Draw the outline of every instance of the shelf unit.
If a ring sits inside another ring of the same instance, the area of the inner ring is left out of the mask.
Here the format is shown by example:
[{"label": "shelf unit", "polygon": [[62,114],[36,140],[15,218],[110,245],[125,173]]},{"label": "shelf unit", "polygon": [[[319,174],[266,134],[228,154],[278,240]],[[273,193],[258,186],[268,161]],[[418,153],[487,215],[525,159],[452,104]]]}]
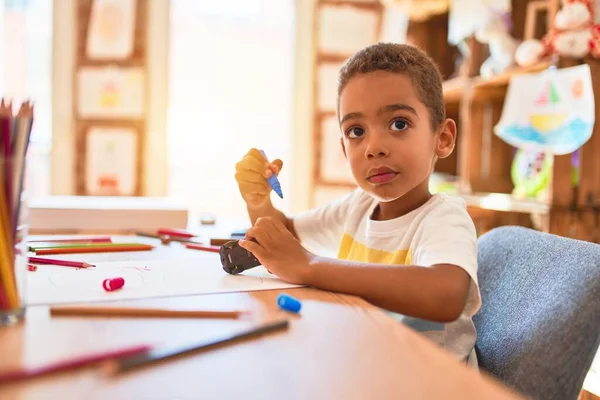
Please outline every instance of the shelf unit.
[{"label": "shelf unit", "polygon": [[381,34],[384,8],[380,1],[318,0],[314,12],[314,40],[313,45],[316,51],[314,68],[315,76],[313,83],[313,129],[314,135],[313,166],[313,192],[311,196],[312,206],[324,204],[343,193],[350,191],[356,187],[346,165],[339,141],[339,130],[336,113],[337,83],[337,75],[341,67],[353,53],[364,47],[377,42]]},{"label": "shelf unit", "polygon": [[[147,116],[147,104],[144,100],[142,115],[118,117],[114,117],[109,114],[92,116],[82,114],[81,109],[84,102],[80,95],[80,86],[83,80],[79,75],[84,71],[100,71],[104,69],[111,69],[121,71],[139,71],[141,83],[144,93],[148,92],[148,43],[147,39],[149,6],[149,0],[135,0],[134,5],[133,47],[130,56],[119,58],[109,58],[105,57],[93,59],[88,56],[86,48],[91,26],[92,7],[96,4],[93,0],[78,0],[75,5],[76,9],[75,17],[76,35],[74,36],[75,46],[75,60],[73,80],[73,107],[75,138],[75,195],[90,195],[87,188],[88,181],[87,166],[88,156],[98,149],[89,148],[88,135],[94,128],[109,129],[123,129],[133,133],[135,151],[127,156],[134,160],[133,190],[123,195],[143,195],[142,184],[144,173],[142,160],[146,134]],[[111,87],[103,87],[107,102],[120,102],[114,98],[122,97],[122,93],[117,94],[110,91]],[[111,31],[107,27],[103,27],[104,31]],[[129,78],[136,76],[132,73]]]}]

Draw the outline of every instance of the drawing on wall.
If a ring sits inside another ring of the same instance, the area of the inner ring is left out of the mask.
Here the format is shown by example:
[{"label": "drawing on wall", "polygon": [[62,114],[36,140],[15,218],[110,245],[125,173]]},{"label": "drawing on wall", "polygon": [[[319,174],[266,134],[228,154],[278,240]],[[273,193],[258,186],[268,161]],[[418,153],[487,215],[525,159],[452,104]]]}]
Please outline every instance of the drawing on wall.
[{"label": "drawing on wall", "polygon": [[325,52],[329,52],[349,55],[362,48],[377,42],[378,28],[378,22],[379,18],[377,12],[348,6],[332,5],[323,6],[319,15],[321,29],[319,31],[319,50]]},{"label": "drawing on wall", "polygon": [[144,71],[140,68],[93,67],[81,68],[78,75],[78,113],[81,118],[143,118],[144,112]]},{"label": "drawing on wall", "polygon": [[576,67],[553,69],[539,73],[514,76],[510,82],[501,118],[494,129],[496,134],[510,145],[530,151],[548,152],[558,156],[571,153],[583,145],[591,136],[595,120],[594,107],[594,98],[590,70],[588,65],[584,64]]},{"label": "drawing on wall", "polygon": [[133,51],[135,28],[135,20],[136,0],[93,0],[90,17],[89,28],[87,39],[86,48],[87,57],[91,59],[126,59],[130,57]]},{"label": "drawing on wall", "polygon": [[320,178],[327,182],[344,183],[355,183],[344,154],[340,143],[341,133],[337,118],[335,115],[322,119],[320,138]]},{"label": "drawing on wall", "polygon": [[325,110],[337,110],[337,95],[338,75],[343,64],[336,64],[324,64],[319,67],[318,74],[318,81],[319,85],[318,94],[318,104],[320,109]]},{"label": "drawing on wall", "polygon": [[87,132],[86,141],[86,193],[90,195],[102,195],[111,196],[118,195],[131,196],[136,194],[137,180],[137,169],[138,145],[136,130],[129,128],[115,128],[93,127]]}]

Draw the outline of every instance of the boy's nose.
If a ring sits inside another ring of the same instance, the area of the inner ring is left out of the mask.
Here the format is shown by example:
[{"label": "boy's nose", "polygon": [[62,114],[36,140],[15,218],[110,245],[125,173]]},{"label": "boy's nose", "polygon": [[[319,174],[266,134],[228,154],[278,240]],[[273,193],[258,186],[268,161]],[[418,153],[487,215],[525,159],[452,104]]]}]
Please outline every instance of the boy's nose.
[{"label": "boy's nose", "polygon": [[371,159],[381,157],[385,157],[389,156],[389,152],[387,148],[384,143],[380,140],[372,140],[367,146],[366,150],[365,155],[367,159]]}]

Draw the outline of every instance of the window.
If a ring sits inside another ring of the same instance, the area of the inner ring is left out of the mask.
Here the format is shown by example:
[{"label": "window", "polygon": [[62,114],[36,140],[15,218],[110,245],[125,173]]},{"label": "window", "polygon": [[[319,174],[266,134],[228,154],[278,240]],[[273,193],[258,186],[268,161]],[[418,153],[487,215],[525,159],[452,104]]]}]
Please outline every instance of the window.
[{"label": "window", "polygon": [[13,99],[15,105],[26,99],[32,100],[35,107],[34,122],[28,155],[27,190],[30,198],[50,194],[50,153],[52,134],[51,88],[52,84],[52,0],[0,0],[0,92],[2,96]]},{"label": "window", "polygon": [[171,0],[171,11],[168,125],[167,130],[169,174],[168,195],[188,199],[191,213],[209,212],[232,217],[244,217],[246,212],[234,178],[236,162],[252,147],[263,148],[269,158],[283,158],[284,166],[280,178],[285,200],[274,200],[276,206],[285,211],[289,208],[288,172],[284,164],[291,158],[291,140],[293,101],[295,29],[294,20],[295,8],[293,0]]}]

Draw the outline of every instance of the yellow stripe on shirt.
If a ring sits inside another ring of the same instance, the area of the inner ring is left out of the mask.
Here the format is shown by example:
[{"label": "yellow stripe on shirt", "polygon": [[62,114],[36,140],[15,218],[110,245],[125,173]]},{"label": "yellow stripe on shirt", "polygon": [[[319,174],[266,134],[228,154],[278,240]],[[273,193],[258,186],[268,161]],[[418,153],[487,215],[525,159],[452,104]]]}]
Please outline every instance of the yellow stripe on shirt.
[{"label": "yellow stripe on shirt", "polygon": [[351,236],[347,234],[344,234],[341,241],[338,256],[339,259],[361,262],[393,265],[408,265],[412,264],[412,255],[410,249],[391,252],[376,249],[372,249],[357,241]]}]

